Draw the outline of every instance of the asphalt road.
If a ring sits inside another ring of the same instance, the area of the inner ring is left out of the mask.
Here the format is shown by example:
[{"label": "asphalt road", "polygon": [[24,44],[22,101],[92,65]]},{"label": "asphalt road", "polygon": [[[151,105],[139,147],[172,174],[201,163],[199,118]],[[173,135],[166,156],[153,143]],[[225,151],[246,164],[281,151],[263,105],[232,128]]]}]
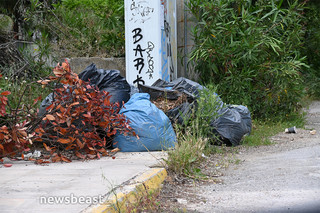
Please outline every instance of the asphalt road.
[{"label": "asphalt road", "polygon": [[200,196],[204,198],[205,202],[191,205],[187,208],[201,212],[320,212],[320,144],[311,146],[274,153],[258,154],[247,156],[243,158],[244,162],[237,166],[233,166],[227,170],[223,178],[224,184],[214,184],[207,186],[201,186],[198,190]]},{"label": "asphalt road", "polygon": [[[189,202],[186,198],[185,206],[188,211],[197,212],[296,212],[309,212],[311,213],[320,212],[320,109],[320,102],[313,102],[308,110],[308,122],[307,129],[298,129],[298,133],[294,134],[290,134],[282,133],[272,138],[276,143],[274,145],[249,149],[239,153],[236,157],[240,163],[232,165],[224,171],[224,175],[222,178],[223,184],[206,184],[198,186],[194,191],[195,195],[199,198],[200,202]],[[317,130],[316,134],[310,134],[311,129]]]}]

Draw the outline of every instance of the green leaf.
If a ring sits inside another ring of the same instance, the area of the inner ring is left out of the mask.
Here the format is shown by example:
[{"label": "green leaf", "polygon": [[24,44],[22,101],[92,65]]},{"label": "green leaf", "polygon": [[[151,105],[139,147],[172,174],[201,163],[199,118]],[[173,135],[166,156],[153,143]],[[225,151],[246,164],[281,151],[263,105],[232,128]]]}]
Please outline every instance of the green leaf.
[{"label": "green leaf", "polygon": [[273,14],[276,9],[273,9],[273,10],[263,16],[261,19],[262,20],[268,17]]},{"label": "green leaf", "polygon": [[280,9],[283,2],[283,0],[280,0],[278,5],[278,9]]}]

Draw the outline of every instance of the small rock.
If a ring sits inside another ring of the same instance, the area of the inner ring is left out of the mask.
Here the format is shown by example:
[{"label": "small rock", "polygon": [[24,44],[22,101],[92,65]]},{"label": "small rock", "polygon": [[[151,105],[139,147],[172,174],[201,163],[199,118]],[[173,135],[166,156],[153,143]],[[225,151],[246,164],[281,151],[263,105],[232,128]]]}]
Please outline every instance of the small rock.
[{"label": "small rock", "polygon": [[185,205],[188,203],[187,200],[180,198],[179,199],[178,197],[177,202]]},{"label": "small rock", "polygon": [[310,131],[311,136],[312,135],[315,135],[316,134],[316,130],[314,130]]},{"label": "small rock", "polygon": [[37,150],[35,150],[33,154],[34,159],[35,158],[39,158],[41,156],[41,152]]},{"label": "small rock", "polygon": [[202,155],[203,158],[208,158],[203,152]]},{"label": "small rock", "polygon": [[30,160],[28,159],[32,157],[32,153],[27,153],[29,154],[25,154],[24,157],[24,159],[27,160],[25,161]]},{"label": "small rock", "polygon": [[35,150],[34,153],[31,152],[24,155],[24,160],[26,160],[26,161],[30,159],[31,158],[39,158],[41,156],[41,152],[37,150]]}]

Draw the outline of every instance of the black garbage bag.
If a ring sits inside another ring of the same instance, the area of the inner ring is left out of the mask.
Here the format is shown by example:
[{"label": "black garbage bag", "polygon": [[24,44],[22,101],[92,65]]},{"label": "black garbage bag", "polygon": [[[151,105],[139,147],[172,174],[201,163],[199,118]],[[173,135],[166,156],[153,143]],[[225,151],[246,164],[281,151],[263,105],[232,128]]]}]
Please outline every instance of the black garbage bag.
[{"label": "black garbage bag", "polygon": [[246,106],[240,105],[230,105],[229,108],[237,110],[240,114],[242,119],[243,124],[246,126],[246,130],[244,127],[244,132],[249,135],[251,133],[252,123],[251,114],[249,110]]},{"label": "black garbage bag", "polygon": [[240,144],[241,140],[244,135],[249,135],[251,131],[251,119],[250,112],[247,107],[240,105],[230,105],[223,108],[218,111],[218,117],[212,120],[210,123],[214,130],[214,132],[219,138],[220,136],[221,141],[228,145],[236,146]]},{"label": "black garbage bag", "polygon": [[174,90],[176,90],[184,93],[190,97],[191,97],[194,99],[198,98],[200,94],[199,95],[199,91],[205,89],[205,87],[196,82],[193,81],[185,78],[183,77],[181,77],[171,82],[174,86],[171,88]]},{"label": "black garbage bag", "polygon": [[83,71],[79,74],[79,78],[90,83],[90,85],[99,87],[99,90],[107,91],[111,95],[110,102],[114,103],[119,102],[121,108],[122,102],[126,103],[130,98],[130,94],[131,88],[125,78],[120,75],[120,71],[116,70],[111,70],[97,69],[95,64],[91,63],[93,64],[90,65]]},{"label": "black garbage bag", "polygon": [[198,83],[183,77],[181,77],[171,82],[167,82],[163,80],[159,79],[154,83],[150,86],[143,85],[139,85],[140,87],[139,89],[143,92],[148,92],[151,96],[152,99],[155,99],[166,94],[168,99],[176,99],[180,96],[177,92],[183,93],[187,96],[189,100],[193,101],[200,96],[199,91],[200,91],[206,88],[204,87]]},{"label": "black garbage bag", "polygon": [[[185,102],[174,108],[165,112],[165,113],[170,119],[172,123],[184,124],[186,120],[190,120],[193,110],[202,110],[198,108],[197,101],[202,90],[207,90],[207,88],[195,82],[185,78],[179,78],[171,82],[167,82],[160,79],[158,80],[151,86],[140,85],[140,91],[145,92],[150,94],[151,100],[155,100],[160,97],[164,97],[169,100],[176,100],[183,94],[187,96],[187,100]],[[218,115],[215,115],[210,118],[210,124],[213,128],[213,134],[219,137],[226,145],[239,145],[243,136],[251,133],[251,117],[250,112],[247,107],[240,105],[230,105],[226,106],[216,93],[218,103],[217,105]]]},{"label": "black garbage bag", "polygon": [[[185,102],[176,107],[165,112],[165,113],[170,119],[172,123],[184,124],[184,121],[190,120],[192,113],[193,109],[197,108],[197,99],[200,95],[201,90],[208,89],[198,83],[183,77],[179,78],[171,82],[167,82],[163,80],[159,79],[155,82],[152,86],[140,85],[139,86],[140,91],[146,93],[150,94],[151,100],[155,100],[160,97],[164,97],[168,100],[176,100],[180,98],[184,95],[186,98]],[[223,103],[216,93],[215,94],[218,98],[221,108]]]},{"label": "black garbage bag", "polygon": [[134,94],[139,93],[139,89],[133,85],[130,84],[131,89],[129,90],[131,90],[130,92],[130,96],[131,98]]},{"label": "black garbage bag", "polygon": [[179,106],[167,111],[165,114],[168,116],[172,123],[184,124],[188,121],[189,121],[192,115],[192,110],[197,107],[195,102],[191,102],[191,103],[186,102],[179,105]]},{"label": "black garbage bag", "polygon": [[43,116],[46,112],[46,108],[50,106],[52,104],[53,100],[53,93],[51,93],[41,102],[38,114],[38,116],[42,117],[40,116]]},{"label": "black garbage bag", "polygon": [[[167,100],[171,100],[175,101],[182,97],[184,95],[181,91],[173,90],[174,84],[160,79],[157,80],[157,81],[152,84],[152,86],[143,85],[139,85],[139,91],[143,93],[147,93],[150,95],[150,99],[151,101],[155,101],[159,98],[163,97]],[[187,98],[184,103],[174,108],[164,112],[169,118],[171,122],[172,123],[176,123],[183,124],[184,120],[188,120],[190,118],[192,110],[194,99],[191,95],[190,98],[187,94],[186,96]]]}]

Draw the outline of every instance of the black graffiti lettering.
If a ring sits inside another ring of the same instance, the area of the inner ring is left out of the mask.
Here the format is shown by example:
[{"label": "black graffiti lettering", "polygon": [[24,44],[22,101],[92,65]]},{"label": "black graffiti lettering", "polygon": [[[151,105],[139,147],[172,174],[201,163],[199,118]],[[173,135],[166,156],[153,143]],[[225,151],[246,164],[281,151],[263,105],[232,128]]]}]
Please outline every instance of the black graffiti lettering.
[{"label": "black graffiti lettering", "polygon": [[133,84],[137,83],[139,86],[140,81],[143,85],[145,85],[145,81],[143,80],[141,76],[137,75],[137,79],[133,81]]},{"label": "black graffiti lettering", "polygon": [[167,37],[169,37],[170,31],[171,31],[169,23],[165,20],[164,21],[164,28],[166,36]]},{"label": "black graffiti lettering", "polygon": [[137,58],[133,61],[137,63],[134,65],[136,68],[136,70],[139,70],[139,74],[141,74],[141,72],[144,66],[144,59],[142,58]]},{"label": "black graffiti lettering", "polygon": [[[132,2],[131,6],[130,4],[130,9],[131,11],[136,9],[135,2]],[[137,14],[133,13],[131,14],[134,16]]]},{"label": "black graffiti lettering", "polygon": [[173,64],[171,64],[170,69],[170,73],[173,74],[174,74],[174,69]]},{"label": "black graffiti lettering", "polygon": [[143,23],[150,19],[151,19],[151,12],[152,14],[154,12],[154,8],[149,7],[149,3],[146,1],[139,1],[136,3],[137,2],[132,2],[130,6],[130,11],[131,9],[132,18],[128,21],[134,21],[134,23],[138,22]]},{"label": "black graffiti lettering", "polygon": [[154,8],[146,7],[142,10],[144,11],[140,14],[143,16],[147,16],[151,13],[154,12]]},{"label": "black graffiti lettering", "polygon": [[171,43],[169,41],[167,44],[167,56],[169,57],[173,56],[172,55]]},{"label": "black graffiti lettering", "polygon": [[142,49],[140,44],[139,43],[135,49],[133,49],[135,52],[135,56],[137,56],[138,51],[140,53],[140,57],[144,57],[143,56],[142,52],[146,50]]},{"label": "black graffiti lettering", "polygon": [[149,57],[151,58],[148,58],[149,69],[152,70],[154,70],[154,64],[153,57]]},{"label": "black graffiti lettering", "polygon": [[141,28],[137,28],[135,29],[131,32],[135,34],[133,36],[134,44],[135,44],[140,41],[143,37],[143,35],[141,33],[142,29],[141,31]]},{"label": "black graffiti lettering", "polygon": [[155,46],[153,43],[154,42],[149,41],[148,44],[149,53],[151,51],[152,51]]},{"label": "black graffiti lettering", "polygon": [[152,52],[155,46],[150,40],[148,43],[148,48],[146,50],[147,54],[148,70],[146,73],[146,74],[149,73],[149,79],[153,78],[153,75],[152,75],[154,71],[154,61],[152,55],[151,57],[151,52]]},{"label": "black graffiti lettering", "polygon": [[174,74],[175,70],[174,69],[173,59],[174,58],[170,57],[170,68],[169,66],[170,72],[170,79],[173,79]]},{"label": "black graffiti lettering", "polygon": [[[146,49],[142,49],[140,44],[137,44],[135,49],[134,47],[133,51],[135,52],[135,57],[137,57],[133,60],[134,64],[135,67],[138,72],[137,77],[137,79],[133,81],[133,83],[137,83],[139,85],[140,83],[145,84],[145,82],[140,75],[144,67],[144,60],[143,53],[145,50]],[[139,42],[143,37],[144,36],[140,33],[142,32],[141,28],[136,28],[132,31],[133,35],[133,44],[135,44]]]}]

